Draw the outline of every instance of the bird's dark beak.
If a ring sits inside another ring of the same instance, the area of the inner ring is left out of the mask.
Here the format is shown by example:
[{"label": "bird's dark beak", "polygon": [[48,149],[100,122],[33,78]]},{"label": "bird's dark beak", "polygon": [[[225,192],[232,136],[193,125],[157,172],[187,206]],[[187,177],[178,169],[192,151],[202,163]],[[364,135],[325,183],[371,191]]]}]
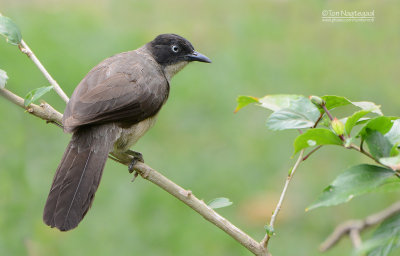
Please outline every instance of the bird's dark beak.
[{"label": "bird's dark beak", "polygon": [[190,53],[192,54],[186,55],[186,59],[189,61],[196,61],[210,63],[212,62],[211,59],[210,59],[204,55],[198,52],[194,51],[195,52]]}]

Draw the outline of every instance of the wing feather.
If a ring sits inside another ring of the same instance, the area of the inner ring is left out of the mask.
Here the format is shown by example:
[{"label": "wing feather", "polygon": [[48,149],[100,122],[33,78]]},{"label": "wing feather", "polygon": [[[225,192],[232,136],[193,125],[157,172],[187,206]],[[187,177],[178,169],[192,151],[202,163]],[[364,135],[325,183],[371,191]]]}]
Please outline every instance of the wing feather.
[{"label": "wing feather", "polygon": [[168,97],[169,91],[169,84],[158,64],[149,55],[135,51],[131,51],[113,56],[103,61],[99,65],[92,69],[76,88],[66,108],[63,119],[64,129],[68,132],[72,132],[79,126],[113,122],[118,122],[124,125],[132,125],[156,114]]}]

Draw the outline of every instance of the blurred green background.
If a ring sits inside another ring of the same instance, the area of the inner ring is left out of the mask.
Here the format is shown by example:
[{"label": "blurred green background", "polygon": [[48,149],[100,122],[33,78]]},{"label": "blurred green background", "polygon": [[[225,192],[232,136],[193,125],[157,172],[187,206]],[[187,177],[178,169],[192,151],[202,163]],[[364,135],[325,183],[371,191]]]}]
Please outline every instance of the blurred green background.
[{"label": "blurred green background", "polygon": [[[24,39],[49,71],[69,95],[88,71],[101,60],[116,53],[137,48],[161,33],[177,33],[189,39],[198,50],[214,60],[211,65],[193,63],[173,79],[170,97],[155,126],[133,149],[143,153],[147,163],[206,202],[217,197],[229,197],[234,203],[231,207],[216,210],[259,241],[263,238],[265,225],[277,201],[288,171],[294,162],[292,142],[297,132],[272,132],[265,129],[266,110],[251,106],[233,115],[237,95],[262,96],[266,94],[289,93],[308,95],[338,94],[356,100],[367,100],[382,104],[385,115],[400,115],[399,87],[400,59],[399,1],[255,1],[165,1],[73,0],[67,1],[45,0],[0,0],[0,12],[10,17],[20,26]],[[126,168],[109,160],[92,208],[78,228],[65,234],[42,224],[42,211],[55,171],[70,137],[54,126],[26,114],[19,108],[0,97],[0,255],[247,255],[251,254],[223,232],[209,223],[186,206],[159,188],[140,178],[133,183]],[[344,168],[368,160],[359,154],[328,146],[304,163],[296,174],[276,225],[277,235],[271,240],[270,248],[273,255],[321,255],[317,247],[337,224],[349,218],[362,218],[391,204],[400,194],[373,194],[354,199],[351,203],[332,208],[319,209],[305,213],[305,209],[317,196]],[[0,69],[6,70],[10,79],[5,87],[22,96],[34,88],[49,84],[30,60],[15,47],[0,39]],[[321,10],[375,10],[375,23],[326,23],[321,21]],[[325,255],[350,255],[352,244],[346,239]],[[62,112],[65,103],[52,91],[43,98]]]}]

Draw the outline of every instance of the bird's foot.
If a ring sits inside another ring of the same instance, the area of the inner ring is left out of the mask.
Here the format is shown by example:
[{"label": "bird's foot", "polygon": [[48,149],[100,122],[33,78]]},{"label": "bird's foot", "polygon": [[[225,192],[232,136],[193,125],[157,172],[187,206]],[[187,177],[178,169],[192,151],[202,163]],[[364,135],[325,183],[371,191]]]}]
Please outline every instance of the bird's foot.
[{"label": "bird's foot", "polygon": [[[133,166],[134,168],[134,166],[138,161],[144,163],[143,155],[139,152],[134,151],[130,150],[126,151],[127,154],[133,157],[131,162],[128,167],[128,169],[130,173],[134,172]],[[135,179],[137,175],[137,173],[136,172],[135,175]]]}]

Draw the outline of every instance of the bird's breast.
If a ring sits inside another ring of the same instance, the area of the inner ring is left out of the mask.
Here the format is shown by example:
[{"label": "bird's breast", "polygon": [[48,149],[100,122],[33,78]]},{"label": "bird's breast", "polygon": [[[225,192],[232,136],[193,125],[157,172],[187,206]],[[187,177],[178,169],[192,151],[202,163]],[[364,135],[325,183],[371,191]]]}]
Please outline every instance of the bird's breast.
[{"label": "bird's breast", "polygon": [[156,121],[156,116],[153,116],[131,126],[132,127],[123,128],[120,136],[117,140],[114,145],[114,151],[120,151],[124,152],[127,150],[137,142],[155,123]]}]

